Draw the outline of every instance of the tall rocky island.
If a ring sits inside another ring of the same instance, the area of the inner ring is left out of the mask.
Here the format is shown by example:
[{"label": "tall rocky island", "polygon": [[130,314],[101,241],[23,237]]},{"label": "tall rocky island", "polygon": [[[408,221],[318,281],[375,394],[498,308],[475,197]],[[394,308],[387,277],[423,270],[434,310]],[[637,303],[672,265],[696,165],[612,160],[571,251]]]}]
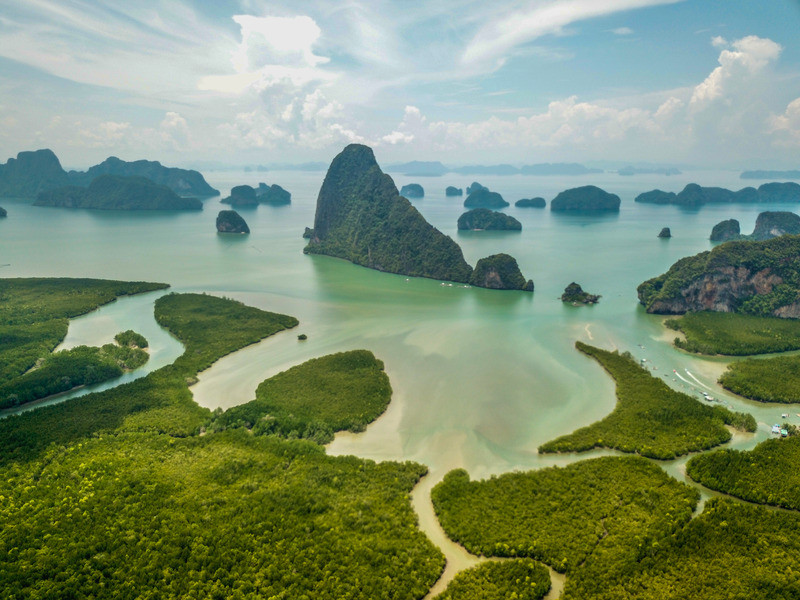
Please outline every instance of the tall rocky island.
[{"label": "tall rocky island", "polygon": [[411,203],[400,195],[391,177],[382,172],[370,147],[358,144],[351,144],[335,157],[330,166],[318,196],[313,232],[305,253],[327,255],[346,259],[356,264],[386,272],[467,283],[473,270],[466,261],[460,248],[453,240],[430,225]]}]

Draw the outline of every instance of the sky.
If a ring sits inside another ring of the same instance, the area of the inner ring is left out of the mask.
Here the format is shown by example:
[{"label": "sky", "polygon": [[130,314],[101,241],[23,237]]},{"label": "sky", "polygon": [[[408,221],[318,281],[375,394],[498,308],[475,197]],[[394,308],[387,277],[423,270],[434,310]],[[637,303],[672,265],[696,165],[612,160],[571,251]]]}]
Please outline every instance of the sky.
[{"label": "sky", "polygon": [[380,161],[439,160],[447,164],[474,164],[613,161],[689,165],[712,168],[800,168],[800,0],[436,0],[312,0],[275,2],[259,0],[0,0],[0,163],[22,151],[51,147],[66,167],[85,168],[113,154],[127,160],[146,158],[172,165],[223,164],[231,166],[329,160],[350,142],[372,145]]}]

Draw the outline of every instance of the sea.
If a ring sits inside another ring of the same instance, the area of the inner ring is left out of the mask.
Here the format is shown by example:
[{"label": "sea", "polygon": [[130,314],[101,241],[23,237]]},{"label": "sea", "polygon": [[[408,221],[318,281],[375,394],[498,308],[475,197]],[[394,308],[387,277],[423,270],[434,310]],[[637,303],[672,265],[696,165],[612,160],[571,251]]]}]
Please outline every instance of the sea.
[{"label": "sea", "polygon": [[[615,384],[600,366],[573,348],[576,340],[633,354],[655,376],[702,401],[702,391],[736,410],[750,411],[760,423],[757,434],[737,434],[730,445],[747,449],[766,437],[783,412],[797,413],[797,408],[756,403],[725,393],[715,382],[731,359],[696,357],[675,349],[661,316],[646,314],[637,301],[636,288],[642,281],[665,272],[677,259],[713,248],[708,236],[714,224],[724,219],[737,218],[747,233],[762,210],[797,210],[797,205],[709,205],[696,210],[633,203],[637,194],[656,188],[677,193],[689,182],[738,189],[763,182],[739,180],[739,171],[692,171],[677,175],[621,176],[613,172],[576,176],[490,176],[394,177],[396,184],[421,183],[426,197],[412,202],[428,221],[460,244],[469,263],[501,251],[515,256],[525,277],[534,280],[536,292],[494,291],[433,280],[381,273],[334,258],[304,255],[303,229],[313,226],[316,199],[325,172],[270,171],[265,173],[214,171],[204,175],[225,197],[236,184],[278,183],[292,193],[291,206],[240,209],[252,232],[245,236],[217,235],[214,222],[223,205],[218,197],[206,199],[202,212],[121,212],[34,207],[27,200],[1,199],[9,217],[0,221],[0,277],[87,277],[167,282],[172,292],[201,292],[233,298],[253,306],[298,317],[301,325],[226,357],[201,374],[192,389],[196,402],[211,409],[231,407],[251,400],[260,381],[316,356],[365,347],[383,361],[394,391],[388,411],[362,433],[340,433],[327,450],[333,454],[352,454],[376,460],[414,460],[428,465],[432,483],[453,468],[465,468],[474,478],[571,462],[584,455],[538,455],[538,445],[605,417],[615,406]],[[133,328],[151,340],[151,359],[146,367],[123,377],[127,381],[173,361],[183,351],[180,343],[154,323],[152,302],[166,291],[120,299],[72,322],[62,348],[108,343],[118,331]],[[455,221],[464,212],[463,197],[445,197],[445,186],[465,187],[476,179],[512,203],[503,211],[522,222],[522,232],[458,232]],[[622,197],[620,213],[601,215],[551,213],[548,202],[562,189],[594,184]],[[573,281],[602,298],[597,305],[575,307],[558,300],[565,287]],[[32,409],[118,384],[120,380],[64,394],[27,408]],[[547,209],[515,208],[514,201],[540,195],[548,201]],[[663,464],[670,473],[683,480],[683,459]],[[657,238],[662,226],[671,228],[672,239]]]}]

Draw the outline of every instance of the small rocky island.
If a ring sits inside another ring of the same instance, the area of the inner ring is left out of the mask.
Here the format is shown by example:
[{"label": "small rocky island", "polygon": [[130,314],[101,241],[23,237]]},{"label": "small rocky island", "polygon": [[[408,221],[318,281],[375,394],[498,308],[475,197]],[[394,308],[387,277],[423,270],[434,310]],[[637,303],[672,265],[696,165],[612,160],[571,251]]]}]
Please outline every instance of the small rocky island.
[{"label": "small rocky island", "polygon": [[735,239],[739,239],[741,234],[739,221],[735,219],[728,219],[718,223],[712,228],[709,240],[716,242],[723,242]]},{"label": "small rocky island", "polygon": [[400,195],[392,179],[380,169],[370,148],[359,144],[351,144],[333,159],[319,193],[312,236],[303,252],[339,257],[369,268],[393,273],[466,283],[470,280],[472,269],[464,259],[461,249],[453,240],[429,224],[409,200]]},{"label": "small rocky island", "polygon": [[463,196],[463,189],[452,186],[448,186],[445,191],[445,195],[448,197],[457,196]]},{"label": "small rocky island", "polygon": [[244,219],[234,210],[223,210],[219,212],[216,221],[217,233],[230,234],[249,234],[250,230]]},{"label": "small rocky island", "polygon": [[599,300],[601,296],[600,295],[590,294],[582,290],[581,286],[575,282],[571,282],[565,289],[561,297],[561,302],[570,303],[575,306],[582,305],[596,304]]},{"label": "small rocky island", "polygon": [[519,268],[516,259],[506,253],[502,253],[480,259],[476,265],[469,282],[474,286],[492,289],[511,290],[534,291],[534,284],[531,279],[526,281]]},{"label": "small rocky island", "polygon": [[87,188],[76,186],[68,186],[40,192],[33,206],[42,206],[72,208],[83,208],[107,210],[201,210],[203,205],[199,199],[179,196],[167,186],[157,184],[146,178],[134,176],[100,175],[91,182]]},{"label": "small rocky island", "polygon": [[291,193],[280,186],[276,184],[268,185],[262,182],[255,191],[255,195],[258,202],[263,204],[267,204],[275,206],[283,205],[287,205],[291,203]]},{"label": "small rocky island", "polygon": [[234,207],[258,207],[259,201],[257,197],[255,188],[249,185],[240,185],[232,188],[230,196],[227,197],[221,200],[221,203],[228,204]]},{"label": "small rocky island", "polygon": [[672,237],[670,228],[668,227],[663,227],[659,233],[657,237],[660,238],[670,238]]},{"label": "small rocky island", "polygon": [[800,319],[800,289],[797,264],[800,264],[800,236],[788,235],[761,241],[731,241],[699,254],[679,260],[666,273],[641,283],[637,289],[640,302],[649,313],[668,314],[682,314],[689,311],[741,312],[758,315]]},{"label": "small rocky island", "polygon": [[477,181],[473,181],[466,189],[466,194],[469,195],[476,191],[481,190],[479,189],[484,189],[488,190],[488,188],[487,188],[478,182]]},{"label": "small rocky island", "polygon": [[569,189],[561,192],[551,201],[550,205],[551,211],[562,212],[570,211],[593,212],[619,212],[620,200],[619,196],[607,192],[596,186],[590,185]]},{"label": "small rocky island", "polygon": [[532,198],[527,198],[521,199],[515,202],[515,206],[519,208],[544,208],[546,205],[546,200],[541,197],[536,197]]},{"label": "small rocky island", "polygon": [[403,185],[400,191],[400,195],[406,198],[411,199],[416,199],[424,197],[424,189],[420,184],[414,183]]},{"label": "small rocky island", "polygon": [[480,208],[495,209],[507,207],[509,204],[498,192],[492,192],[487,188],[481,187],[470,192],[464,203],[464,208]]},{"label": "small rocky island", "polygon": [[461,215],[457,222],[457,226],[458,230],[469,230],[473,231],[488,230],[511,230],[520,231],[522,227],[521,223],[515,218],[505,214],[484,208],[475,208]]},{"label": "small rocky island", "polygon": [[7,217],[7,211],[5,208],[1,207],[0,208],[0,218],[4,218]]}]

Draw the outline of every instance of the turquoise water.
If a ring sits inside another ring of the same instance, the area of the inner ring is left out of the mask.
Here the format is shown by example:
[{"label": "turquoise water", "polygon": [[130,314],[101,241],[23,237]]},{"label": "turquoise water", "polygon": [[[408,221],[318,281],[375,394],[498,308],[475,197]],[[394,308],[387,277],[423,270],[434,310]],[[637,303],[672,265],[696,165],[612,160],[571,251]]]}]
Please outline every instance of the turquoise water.
[{"label": "turquoise water", "polygon": [[[490,291],[380,273],[331,258],[303,255],[302,228],[312,225],[316,198],[324,173],[268,173],[208,172],[207,181],[224,192],[239,184],[278,183],[292,192],[292,205],[239,210],[251,228],[250,236],[223,237],[216,234],[214,222],[221,205],[218,197],[206,200],[203,212],[155,214],[37,208],[17,200],[1,200],[10,215],[0,222],[0,265],[1,276],[77,276],[169,282],[174,291],[202,291],[232,297],[256,306],[297,316],[300,326],[225,358],[203,374],[193,389],[197,402],[210,408],[232,406],[251,399],[260,380],[314,356],[355,348],[368,348],[384,361],[395,393],[388,412],[362,434],[339,435],[328,451],[384,459],[414,459],[429,465],[434,480],[453,467],[466,467],[474,477],[574,460],[573,456],[541,457],[535,452],[539,444],[603,417],[615,405],[613,383],[597,364],[574,350],[575,339],[632,352],[679,390],[709,390],[735,408],[752,411],[762,425],[756,436],[736,436],[735,445],[746,447],[767,436],[767,429],[783,412],[798,413],[797,407],[765,406],[729,396],[714,383],[727,361],[692,357],[672,349],[660,317],[644,314],[634,293],[639,282],[663,272],[678,258],[711,248],[708,236],[713,225],[724,218],[738,218],[747,233],[761,210],[793,210],[796,206],[760,205],[709,206],[698,211],[634,204],[636,194],[655,188],[678,191],[689,181],[739,189],[738,172],[694,172],[678,176],[619,176],[612,173],[579,177],[479,177],[479,181],[513,201],[538,194],[549,200],[565,188],[593,183],[622,196],[622,211],[612,216],[555,215],[547,209],[505,209],[524,224],[522,232],[456,232],[464,198],[445,198],[446,185],[467,186],[473,177],[394,178],[398,186],[418,180],[426,189],[426,198],[413,202],[430,222],[459,242],[469,262],[500,251],[515,255],[525,276],[535,281],[536,293]],[[123,299],[72,323],[66,344],[103,343],[121,329],[134,328],[150,339],[154,355],[145,371],[172,361],[182,348],[152,320],[152,304],[158,293]],[[567,307],[556,299],[571,280],[603,298],[596,307]],[[663,226],[671,227],[674,238],[665,241],[655,237]],[[681,461],[666,467],[680,477]],[[300,343],[295,336],[302,331],[310,338]]]}]

